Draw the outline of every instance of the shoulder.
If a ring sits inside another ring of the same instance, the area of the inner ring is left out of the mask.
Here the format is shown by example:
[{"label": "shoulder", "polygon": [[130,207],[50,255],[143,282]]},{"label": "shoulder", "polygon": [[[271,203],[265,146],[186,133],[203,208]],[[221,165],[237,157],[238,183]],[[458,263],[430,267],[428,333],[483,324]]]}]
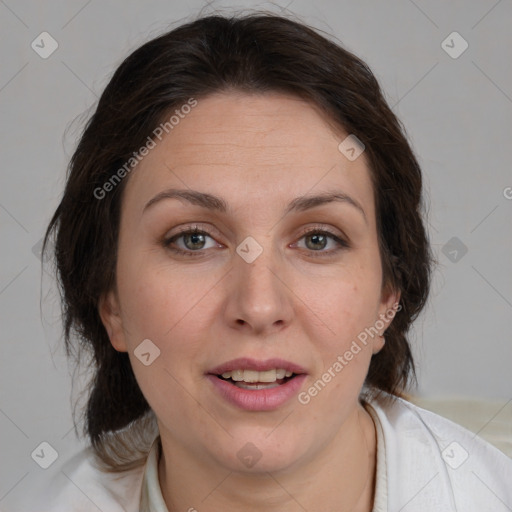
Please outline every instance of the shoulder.
[{"label": "shoulder", "polygon": [[434,503],[439,509],[472,511],[491,510],[512,510],[512,460],[496,448],[465,428],[437,414],[430,412],[402,399],[387,396],[368,402],[378,419],[384,440],[389,504],[389,510],[432,510]]},{"label": "shoulder", "polygon": [[31,491],[28,500],[23,506],[23,512],[39,512],[43,510],[50,510],[54,512],[89,512],[101,510],[112,512],[124,511],[129,512],[138,510],[140,499],[144,466],[132,470],[115,473],[104,472],[98,466],[92,448],[87,447],[59,465],[51,474],[42,473],[40,478],[35,486]]}]

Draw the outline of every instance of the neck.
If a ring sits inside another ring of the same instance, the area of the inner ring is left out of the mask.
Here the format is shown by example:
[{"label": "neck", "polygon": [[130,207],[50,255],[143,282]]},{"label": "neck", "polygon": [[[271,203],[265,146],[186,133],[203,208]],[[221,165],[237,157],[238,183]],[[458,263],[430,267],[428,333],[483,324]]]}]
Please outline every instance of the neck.
[{"label": "neck", "polygon": [[[204,458],[197,459],[162,436],[163,455],[159,463],[159,477],[162,494],[169,512],[188,511],[211,512],[221,510],[227,512],[243,510],[254,512],[295,512],[307,510],[319,510],[349,512],[371,512],[375,482],[376,454],[376,438],[375,427],[369,415],[359,403],[353,414],[343,423],[335,437],[311,457],[284,470],[275,472],[241,473],[206,465]],[[179,462],[166,464],[166,460]]]}]

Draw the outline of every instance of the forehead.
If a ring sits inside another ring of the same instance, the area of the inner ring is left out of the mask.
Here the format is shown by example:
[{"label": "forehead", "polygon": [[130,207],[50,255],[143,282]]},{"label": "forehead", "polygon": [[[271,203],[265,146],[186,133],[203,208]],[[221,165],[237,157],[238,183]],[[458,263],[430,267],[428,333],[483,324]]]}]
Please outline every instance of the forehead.
[{"label": "forehead", "polygon": [[197,101],[197,106],[181,116],[173,127],[140,162],[130,177],[123,200],[138,210],[155,194],[168,187],[189,188],[211,193],[222,197],[235,206],[282,204],[297,196],[336,189],[353,196],[365,205],[368,214],[373,218],[373,194],[369,171],[363,154],[353,162],[347,159],[337,147],[348,134],[340,130],[335,130],[318,108],[304,100],[276,93],[256,94],[230,92],[217,93]]}]

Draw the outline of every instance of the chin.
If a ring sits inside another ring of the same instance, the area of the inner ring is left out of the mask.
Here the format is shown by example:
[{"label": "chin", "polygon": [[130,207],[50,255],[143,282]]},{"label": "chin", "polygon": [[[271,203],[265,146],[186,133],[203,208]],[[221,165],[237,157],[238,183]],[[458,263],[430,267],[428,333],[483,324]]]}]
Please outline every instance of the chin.
[{"label": "chin", "polygon": [[230,439],[223,454],[219,454],[219,463],[224,466],[230,471],[253,474],[285,471],[298,463],[305,455],[305,446],[304,439],[294,439],[282,432],[280,436],[275,432],[241,435],[237,435]]}]

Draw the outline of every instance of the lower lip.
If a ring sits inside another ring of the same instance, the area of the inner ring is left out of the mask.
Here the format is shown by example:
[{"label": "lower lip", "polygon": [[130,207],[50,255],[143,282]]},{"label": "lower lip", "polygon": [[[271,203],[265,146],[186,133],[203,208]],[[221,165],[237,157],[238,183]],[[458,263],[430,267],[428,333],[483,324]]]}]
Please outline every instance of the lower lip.
[{"label": "lower lip", "polygon": [[269,411],[277,409],[297,394],[306,377],[306,374],[301,374],[276,387],[268,389],[252,390],[243,389],[236,386],[228,381],[223,380],[216,376],[210,374],[206,376],[214,386],[215,390],[225,399],[232,404],[242,409],[250,411]]}]

